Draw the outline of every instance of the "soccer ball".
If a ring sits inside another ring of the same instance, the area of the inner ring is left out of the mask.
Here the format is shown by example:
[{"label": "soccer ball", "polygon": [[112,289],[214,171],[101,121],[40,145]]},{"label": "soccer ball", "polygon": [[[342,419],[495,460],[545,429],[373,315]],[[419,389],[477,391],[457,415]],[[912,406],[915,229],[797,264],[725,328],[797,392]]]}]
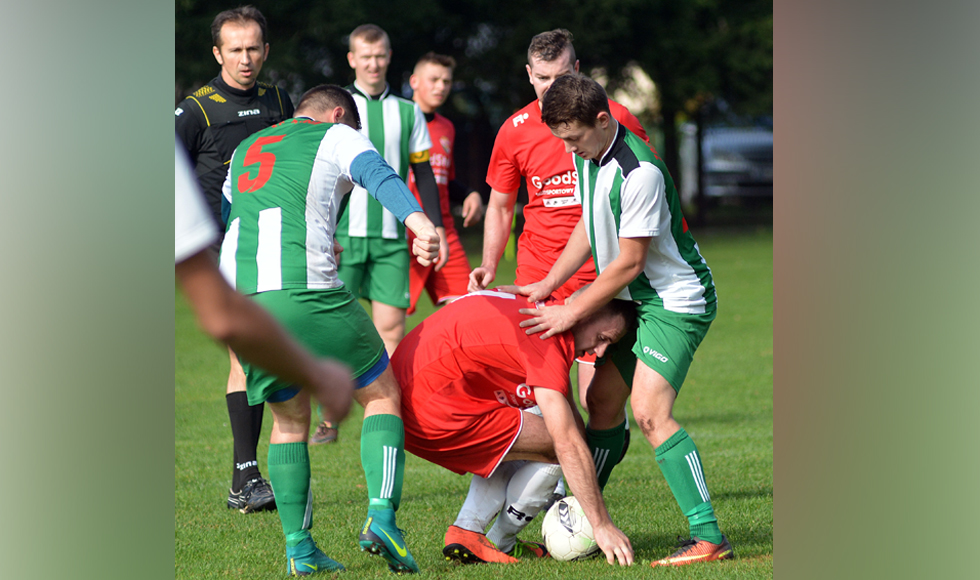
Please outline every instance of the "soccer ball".
[{"label": "soccer ball", "polygon": [[546,514],[542,524],[542,532],[545,544],[552,558],[559,561],[571,561],[585,559],[593,556],[600,550],[594,539],[592,525],[587,519],[583,510],[576,498],[572,496],[561,499],[554,504]]}]

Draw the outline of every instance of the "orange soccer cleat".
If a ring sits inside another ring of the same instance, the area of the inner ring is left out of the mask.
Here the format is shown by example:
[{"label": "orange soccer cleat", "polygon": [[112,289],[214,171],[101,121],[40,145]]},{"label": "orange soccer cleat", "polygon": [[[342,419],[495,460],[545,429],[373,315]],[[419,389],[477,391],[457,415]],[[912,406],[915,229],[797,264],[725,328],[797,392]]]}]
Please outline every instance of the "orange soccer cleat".
[{"label": "orange soccer cleat", "polygon": [[676,552],[670,556],[656,561],[651,564],[652,567],[665,566],[680,566],[700,562],[729,559],[734,558],[733,549],[726,537],[722,536],[721,544],[714,544],[696,537],[689,540],[682,540]]},{"label": "orange soccer cleat", "polygon": [[454,525],[448,528],[445,537],[445,545],[443,553],[447,560],[454,560],[464,564],[477,563],[519,563],[517,559],[508,555],[494,547],[484,534],[469,531]]}]

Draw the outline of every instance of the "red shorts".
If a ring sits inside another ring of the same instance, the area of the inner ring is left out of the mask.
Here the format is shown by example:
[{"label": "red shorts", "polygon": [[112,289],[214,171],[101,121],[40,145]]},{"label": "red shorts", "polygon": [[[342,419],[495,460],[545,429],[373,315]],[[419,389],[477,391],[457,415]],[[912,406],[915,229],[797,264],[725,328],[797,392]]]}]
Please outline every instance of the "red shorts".
[{"label": "red shorts", "polygon": [[[438,305],[442,302],[466,294],[468,290],[470,267],[465,251],[461,243],[456,229],[451,225],[446,228],[447,240],[449,246],[450,256],[446,264],[436,273],[433,266],[423,267],[413,258],[410,263],[409,279],[410,287],[410,305],[407,311],[408,316],[415,312],[417,302],[425,289],[434,304]],[[409,231],[409,249],[415,236]]]},{"label": "red shorts", "polygon": [[459,474],[472,473],[485,477],[491,475],[516,441],[523,424],[523,413],[520,409],[503,405],[495,401],[468,396],[462,385],[463,379],[435,386],[426,384],[424,379],[395,374],[402,389],[401,409],[405,433],[405,449],[415,455]]}]

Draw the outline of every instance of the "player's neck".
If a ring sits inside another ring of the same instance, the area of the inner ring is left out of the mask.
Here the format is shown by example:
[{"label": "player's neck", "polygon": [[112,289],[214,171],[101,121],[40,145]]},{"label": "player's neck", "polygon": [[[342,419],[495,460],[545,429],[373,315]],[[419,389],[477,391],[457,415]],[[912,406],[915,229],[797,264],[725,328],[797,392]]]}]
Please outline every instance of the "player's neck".
[{"label": "player's neck", "polygon": [[375,98],[379,97],[385,90],[387,86],[387,82],[383,80],[378,84],[369,84],[357,79],[355,83],[361,91],[370,97]]},{"label": "player's neck", "polygon": [[233,79],[222,69],[219,77],[226,87],[244,93],[251,91],[257,83],[254,81],[246,86],[238,83]]},{"label": "player's neck", "polygon": [[437,109],[436,107],[432,107],[425,104],[419,100],[413,99],[415,103],[419,106],[420,110],[425,114],[430,115],[435,113]]},{"label": "player's neck", "polygon": [[605,158],[615,141],[618,132],[619,122],[610,116],[610,123],[603,133],[603,145],[600,150],[600,155],[598,159],[592,160],[597,164],[601,164],[602,160]]}]

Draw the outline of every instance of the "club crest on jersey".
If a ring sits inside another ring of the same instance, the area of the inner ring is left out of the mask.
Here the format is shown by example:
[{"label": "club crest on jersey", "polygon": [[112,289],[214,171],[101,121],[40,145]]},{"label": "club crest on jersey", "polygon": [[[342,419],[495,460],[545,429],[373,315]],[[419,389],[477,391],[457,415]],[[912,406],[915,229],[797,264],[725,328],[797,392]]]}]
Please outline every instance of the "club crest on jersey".
[{"label": "club crest on jersey", "polygon": [[439,139],[441,146],[448,156],[452,154],[451,150],[452,144],[448,138],[443,136]]},{"label": "club crest on jersey", "polygon": [[514,127],[524,123],[529,117],[529,113],[523,113],[523,114],[515,116],[512,120]]}]

